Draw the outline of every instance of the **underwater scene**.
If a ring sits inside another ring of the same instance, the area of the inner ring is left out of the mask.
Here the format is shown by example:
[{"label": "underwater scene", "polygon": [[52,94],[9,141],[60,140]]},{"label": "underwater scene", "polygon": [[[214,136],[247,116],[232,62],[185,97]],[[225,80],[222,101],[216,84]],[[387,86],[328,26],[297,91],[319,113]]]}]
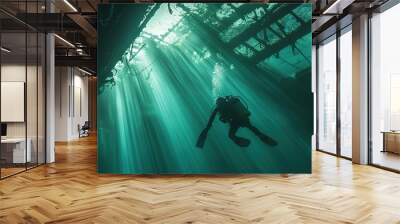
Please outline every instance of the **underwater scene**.
[{"label": "underwater scene", "polygon": [[311,90],[311,24],[312,4],[210,3],[158,3],[154,4],[104,4],[99,6],[98,19],[98,97],[98,172],[121,174],[189,174],[254,173],[311,173],[311,140],[313,129],[313,96]]}]

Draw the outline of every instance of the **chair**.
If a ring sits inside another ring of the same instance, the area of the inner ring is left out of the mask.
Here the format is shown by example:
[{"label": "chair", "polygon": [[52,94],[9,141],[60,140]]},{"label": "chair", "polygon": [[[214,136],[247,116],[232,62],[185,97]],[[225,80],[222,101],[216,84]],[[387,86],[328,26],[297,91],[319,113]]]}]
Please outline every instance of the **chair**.
[{"label": "chair", "polygon": [[85,122],[81,127],[78,123],[79,138],[84,137],[90,136],[89,135],[90,124],[89,121],[85,121]]}]

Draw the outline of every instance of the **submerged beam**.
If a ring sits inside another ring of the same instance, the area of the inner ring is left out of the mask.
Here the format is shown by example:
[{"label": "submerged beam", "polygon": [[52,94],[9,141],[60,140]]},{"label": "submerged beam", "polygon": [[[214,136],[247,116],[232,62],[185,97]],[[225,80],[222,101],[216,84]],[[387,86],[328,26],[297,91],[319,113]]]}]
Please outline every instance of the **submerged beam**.
[{"label": "submerged beam", "polygon": [[253,24],[247,29],[241,33],[230,40],[228,44],[233,48],[237,46],[251,37],[254,36],[260,31],[266,27],[268,27],[278,20],[279,20],[285,16],[293,10],[299,6],[300,5],[294,4],[288,4],[290,5],[285,5],[279,8],[275,11],[270,14],[269,13],[265,15],[262,19]]},{"label": "submerged beam", "polygon": [[[253,4],[244,4],[237,8],[236,8],[231,5],[229,6],[233,8],[235,12],[229,17],[220,21],[221,25],[218,27],[221,31],[226,29],[233,25],[238,19],[242,18],[242,16],[246,15],[252,11],[253,11],[256,9]],[[261,8],[261,5],[260,6]]]},{"label": "submerged beam", "polygon": [[288,46],[288,45],[292,40],[296,40],[310,33],[310,27],[309,23],[304,23],[295,30],[274,44],[268,46],[262,51],[256,54],[252,59],[252,61],[254,61],[258,63],[273,55]]},{"label": "submerged beam", "polygon": [[[204,39],[210,40],[207,42],[211,49],[217,49],[225,55],[227,55],[227,59],[233,62],[242,63],[248,65],[247,68],[252,71],[256,75],[263,74],[267,72],[263,70],[253,65],[255,65],[253,60],[244,56],[236,54],[234,51],[234,48],[230,47],[228,43],[223,42],[219,37],[218,32],[213,29],[209,24],[204,23],[204,19],[198,15],[190,13],[190,11],[187,7],[182,4],[178,4],[178,7],[182,8],[195,23],[201,30],[198,35],[203,36],[204,34]],[[272,73],[270,73],[268,77],[268,81],[278,84],[280,77]]]}]

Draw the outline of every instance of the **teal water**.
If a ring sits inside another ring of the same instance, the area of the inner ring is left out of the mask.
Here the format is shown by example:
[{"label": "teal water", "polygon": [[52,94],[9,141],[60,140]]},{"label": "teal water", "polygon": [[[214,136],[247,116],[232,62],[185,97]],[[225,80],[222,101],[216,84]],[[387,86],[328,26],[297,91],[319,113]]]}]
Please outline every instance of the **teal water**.
[{"label": "teal water", "polygon": [[[249,26],[240,28],[246,23],[254,23],[247,20],[238,25],[234,23],[223,32],[211,28],[217,26],[212,21],[206,20],[203,13],[213,10],[217,12],[225,7],[227,12],[216,14],[216,21],[223,21],[233,16],[228,7],[221,4],[186,4],[182,7],[178,5],[156,4],[148,7],[146,16],[135,18],[132,13],[132,20],[139,21],[136,35],[110,71],[99,69],[98,116],[98,172],[103,173],[146,174],[182,174],[245,173],[310,173],[311,169],[312,106],[310,57],[311,53],[311,31],[286,43],[288,49],[283,48],[262,61],[254,61],[252,55],[244,55],[237,49],[233,49],[225,39],[226,34],[241,35],[240,29],[246,30]],[[246,128],[239,129],[237,135],[251,140],[249,147],[239,147],[228,136],[229,125],[215,120],[202,149],[195,147],[197,139],[204,128],[215,105],[216,97],[228,95],[239,96],[251,112],[250,120],[254,126],[278,142],[277,146],[267,145]],[[100,21],[99,34],[99,54],[102,54],[102,45],[119,45],[109,37],[111,31],[101,27]],[[108,21],[118,15],[119,5],[103,5],[99,12],[99,20],[107,16]],[[303,18],[306,23],[311,22],[311,5],[305,4],[295,8]],[[267,5],[253,4],[255,16],[261,17],[262,13],[257,13],[258,8],[264,8],[265,12],[273,12],[281,6],[274,4]],[[137,10],[136,5],[124,5],[124,13]],[[253,48],[253,55],[257,54]]]}]

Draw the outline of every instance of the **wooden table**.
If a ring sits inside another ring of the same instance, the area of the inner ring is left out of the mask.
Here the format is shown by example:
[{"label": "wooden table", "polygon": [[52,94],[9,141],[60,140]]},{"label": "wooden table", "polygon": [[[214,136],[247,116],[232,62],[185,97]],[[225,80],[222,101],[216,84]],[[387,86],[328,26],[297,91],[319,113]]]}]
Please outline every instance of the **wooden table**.
[{"label": "wooden table", "polygon": [[385,131],[380,133],[383,133],[383,151],[381,152],[390,152],[398,154],[400,154],[400,131]]},{"label": "wooden table", "polygon": [[[2,158],[0,159],[4,159],[7,163],[20,164],[22,163],[31,162],[31,145],[32,143],[30,138],[24,139],[26,138],[7,138],[5,139],[1,139],[2,151]],[[27,141],[27,146],[25,151],[25,145]]]}]

